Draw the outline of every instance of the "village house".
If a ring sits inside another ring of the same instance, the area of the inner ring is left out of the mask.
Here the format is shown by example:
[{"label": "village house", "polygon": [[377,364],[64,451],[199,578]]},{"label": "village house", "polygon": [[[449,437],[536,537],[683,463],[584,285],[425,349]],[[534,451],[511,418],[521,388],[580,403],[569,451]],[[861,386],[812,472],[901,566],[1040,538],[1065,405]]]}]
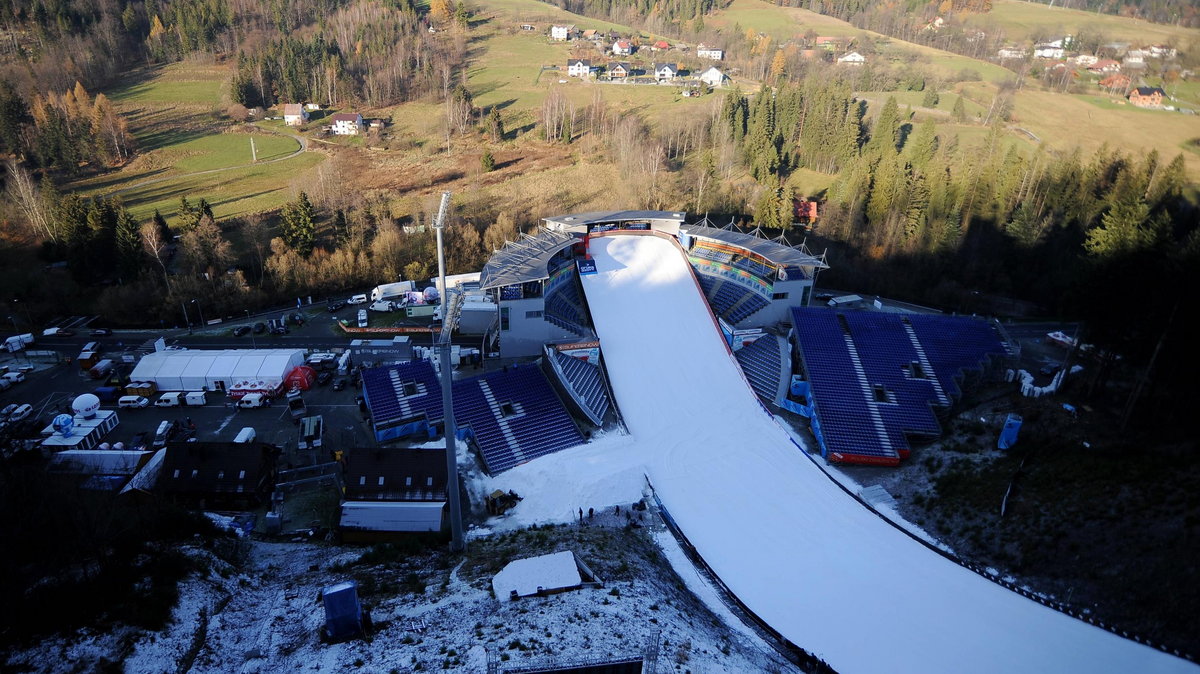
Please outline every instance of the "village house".
[{"label": "village house", "polygon": [[836,51],[842,49],[849,43],[849,39],[844,37],[828,36],[819,36],[815,38],[814,44],[818,47],[830,51]]},{"label": "village house", "polygon": [[1128,98],[1131,104],[1138,107],[1147,108],[1158,108],[1162,107],[1165,96],[1163,89],[1156,87],[1137,87],[1129,93]]},{"label": "village house", "polygon": [[1147,55],[1146,51],[1139,49],[1131,49],[1125,53],[1122,63],[1124,67],[1130,68],[1141,68],[1145,66],[1145,59]]},{"label": "village house", "polygon": [[612,53],[616,55],[630,55],[634,52],[634,47],[631,42],[627,40],[620,39],[615,41],[612,47]]},{"label": "village house", "polygon": [[1070,60],[1080,67],[1090,67],[1100,60],[1097,56],[1085,54],[1080,54],[1070,59]]},{"label": "village house", "polygon": [[1131,80],[1129,76],[1118,73],[1114,73],[1100,80],[1098,85],[1113,90],[1123,90],[1128,88],[1131,84]]},{"label": "village house", "polygon": [[632,73],[631,65],[627,62],[613,62],[607,65],[607,74],[610,79],[624,79],[630,77]]},{"label": "village house", "polygon": [[1023,59],[1027,56],[1025,49],[1017,47],[1005,47],[998,50],[997,55],[1000,60],[1010,60]]},{"label": "village house", "polygon": [[311,112],[320,111],[321,107],[318,103],[304,103],[304,110]]},{"label": "village house", "polygon": [[723,60],[724,54],[724,50],[719,48],[708,46],[701,44],[696,47],[696,57],[701,58],[719,61]]},{"label": "village house", "polygon": [[837,63],[853,66],[860,66],[866,63],[866,58],[858,52],[851,52],[837,59]]},{"label": "village house", "polygon": [[283,117],[286,125],[291,126],[302,126],[309,118],[308,112],[302,104],[296,103],[291,104],[285,104],[283,107]]},{"label": "village house", "polygon": [[589,29],[582,32],[582,39],[595,41],[594,40],[598,39],[599,35],[598,31],[594,29]]},{"label": "village house", "polygon": [[1051,59],[1062,59],[1065,55],[1065,49],[1060,45],[1057,46],[1052,43],[1043,43],[1034,46],[1034,55],[1036,58]]},{"label": "village house", "polygon": [[653,63],[652,70],[655,79],[661,83],[674,81],[678,74],[678,69],[676,64],[672,63]]},{"label": "village house", "polygon": [[1088,67],[1088,71],[1093,74],[1108,74],[1120,72],[1121,66],[1117,61],[1110,59],[1102,59],[1097,61]]},{"label": "village house", "polygon": [[1163,45],[1153,45],[1144,49],[1151,58],[1172,59],[1177,56],[1177,49]]},{"label": "village house", "polygon": [[716,88],[721,86],[728,78],[720,69],[715,66],[711,66],[699,75],[699,79],[710,87]]},{"label": "village house", "polygon": [[570,77],[589,77],[592,73],[592,68],[591,61],[586,59],[572,59],[568,61],[567,72]]},{"label": "village house", "polygon": [[561,41],[566,41],[571,39],[575,33],[575,25],[553,25],[551,28],[550,35],[551,39]]},{"label": "village house", "polygon": [[670,49],[670,44],[665,41],[660,40],[653,43],[650,47],[652,51],[666,51]]},{"label": "village house", "polygon": [[362,115],[357,113],[339,113],[332,116],[331,121],[331,132],[336,135],[357,135],[362,133],[364,123]]}]

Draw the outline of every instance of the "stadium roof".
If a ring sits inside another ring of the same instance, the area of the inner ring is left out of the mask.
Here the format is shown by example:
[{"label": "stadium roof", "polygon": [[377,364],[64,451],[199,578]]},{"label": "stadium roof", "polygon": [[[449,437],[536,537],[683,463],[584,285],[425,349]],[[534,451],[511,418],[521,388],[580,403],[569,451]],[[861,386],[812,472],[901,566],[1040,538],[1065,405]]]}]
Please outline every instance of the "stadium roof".
[{"label": "stadium roof", "polygon": [[547,264],[554,255],[577,240],[571,235],[548,230],[543,230],[535,235],[522,234],[518,241],[506,243],[504,247],[493,253],[484,267],[480,277],[480,289],[488,289],[548,278]]},{"label": "stadium roof", "polygon": [[820,258],[816,257],[797,247],[788,246],[773,240],[763,239],[753,235],[726,229],[721,229],[705,225],[683,225],[682,230],[691,235],[717,240],[747,249],[779,265],[799,267],[814,267],[818,269],[827,269],[828,265]]},{"label": "stadium roof", "polygon": [[623,211],[602,211],[563,215],[544,218],[548,226],[554,228],[562,228],[579,227],[594,224],[657,220],[662,221],[672,221],[682,225],[687,213],[681,212],[638,210],[625,210]]}]

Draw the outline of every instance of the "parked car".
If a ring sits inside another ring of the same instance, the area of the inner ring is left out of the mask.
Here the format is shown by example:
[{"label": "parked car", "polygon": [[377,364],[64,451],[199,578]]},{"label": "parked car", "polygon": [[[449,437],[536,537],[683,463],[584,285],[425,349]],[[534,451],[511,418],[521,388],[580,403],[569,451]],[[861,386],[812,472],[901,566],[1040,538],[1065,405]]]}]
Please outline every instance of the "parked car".
[{"label": "parked car", "polygon": [[24,373],[17,371],[19,372],[7,372],[0,376],[1,377],[13,384],[19,383],[25,381],[25,377]]},{"label": "parked car", "polygon": [[323,371],[318,374],[316,379],[316,383],[321,386],[328,385],[332,379],[332,373],[328,371]]},{"label": "parked car", "polygon": [[292,323],[299,326],[303,326],[305,324],[306,320],[302,313],[296,312],[289,317]]},{"label": "parked car", "polygon": [[15,402],[4,407],[0,412],[0,419],[6,419],[12,415],[19,406]]},{"label": "parked car", "polygon": [[21,421],[28,417],[33,411],[32,405],[28,404],[23,404],[18,407],[8,416],[8,422],[13,423]]},{"label": "parked car", "polygon": [[142,396],[131,395],[129,396],[123,396],[118,399],[118,408],[144,408],[149,406],[150,402],[147,398]]},{"label": "parked car", "polygon": [[111,329],[107,328],[97,328],[90,331],[90,336],[96,337],[101,336],[111,336],[113,333]]},{"label": "parked car", "polygon": [[327,311],[331,313],[335,312],[347,306],[346,302],[342,300],[338,300],[329,303],[327,307]]},{"label": "parked car", "polygon": [[254,324],[253,329],[254,334],[261,334],[266,331],[267,327],[265,323],[259,322]]},{"label": "parked car", "polygon": [[234,327],[233,334],[235,337],[239,337],[249,333],[251,330],[251,326],[242,325],[235,328]]},{"label": "parked car", "polygon": [[271,334],[276,335],[285,335],[290,333],[290,329],[285,325],[275,325],[270,330]]},{"label": "parked car", "polygon": [[370,300],[366,294],[360,294],[351,297],[347,302],[352,305],[363,304],[367,303]]},{"label": "parked car", "polygon": [[346,386],[347,382],[345,378],[339,378],[334,381],[333,386],[333,390],[338,391],[343,390]]}]

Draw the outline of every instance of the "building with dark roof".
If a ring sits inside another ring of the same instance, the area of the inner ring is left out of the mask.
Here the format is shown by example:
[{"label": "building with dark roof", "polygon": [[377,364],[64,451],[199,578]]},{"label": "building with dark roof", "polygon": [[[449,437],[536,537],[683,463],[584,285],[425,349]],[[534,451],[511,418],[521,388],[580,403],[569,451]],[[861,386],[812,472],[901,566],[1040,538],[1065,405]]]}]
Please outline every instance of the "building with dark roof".
[{"label": "building with dark roof", "polygon": [[166,497],[198,508],[247,509],[257,507],[268,500],[276,482],[279,448],[263,442],[238,443],[228,442],[169,442],[155,488],[158,493]]},{"label": "building with dark roof", "polygon": [[1156,87],[1136,87],[1129,93],[1128,98],[1131,104],[1138,107],[1149,108],[1157,108],[1162,107],[1166,95],[1163,89]]},{"label": "building with dark roof", "polygon": [[344,500],[341,505],[340,528],[344,541],[371,542],[413,533],[441,531],[445,523],[447,474],[445,449],[358,448],[349,452],[344,468]]}]

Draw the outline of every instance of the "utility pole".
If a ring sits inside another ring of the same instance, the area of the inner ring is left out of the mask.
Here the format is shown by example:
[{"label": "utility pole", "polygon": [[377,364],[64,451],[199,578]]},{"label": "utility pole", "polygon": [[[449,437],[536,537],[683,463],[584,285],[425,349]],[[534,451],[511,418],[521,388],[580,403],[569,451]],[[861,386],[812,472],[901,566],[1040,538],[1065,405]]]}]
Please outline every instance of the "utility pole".
[{"label": "utility pole", "polygon": [[250,146],[252,154],[252,163],[257,163],[257,156],[255,142],[252,135],[250,138]]},{"label": "utility pole", "polygon": [[453,322],[447,314],[449,307],[445,268],[443,237],[445,218],[451,195],[448,190],[442,193],[437,215],[433,225],[436,235],[439,275],[441,286],[441,307],[442,327],[440,341],[440,379],[442,390],[444,430],[446,445],[447,495],[450,511],[451,539],[450,552],[461,552],[464,547],[457,461],[457,445],[452,392],[451,337]]}]

